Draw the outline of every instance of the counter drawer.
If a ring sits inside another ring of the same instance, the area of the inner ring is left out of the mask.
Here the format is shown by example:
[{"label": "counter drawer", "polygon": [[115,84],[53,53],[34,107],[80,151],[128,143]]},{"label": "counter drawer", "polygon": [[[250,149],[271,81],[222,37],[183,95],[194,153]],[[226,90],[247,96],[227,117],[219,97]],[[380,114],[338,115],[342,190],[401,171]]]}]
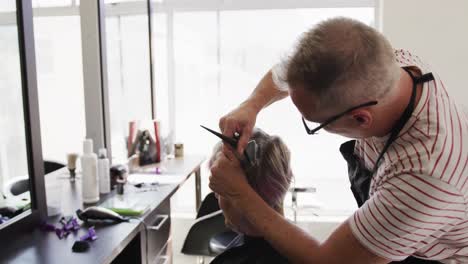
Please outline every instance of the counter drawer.
[{"label": "counter drawer", "polygon": [[146,227],[147,251],[148,258],[149,263],[153,263],[156,257],[160,255],[165,246],[168,242],[170,238],[171,223],[170,212],[170,201],[171,200],[167,199],[149,216],[145,219]]}]

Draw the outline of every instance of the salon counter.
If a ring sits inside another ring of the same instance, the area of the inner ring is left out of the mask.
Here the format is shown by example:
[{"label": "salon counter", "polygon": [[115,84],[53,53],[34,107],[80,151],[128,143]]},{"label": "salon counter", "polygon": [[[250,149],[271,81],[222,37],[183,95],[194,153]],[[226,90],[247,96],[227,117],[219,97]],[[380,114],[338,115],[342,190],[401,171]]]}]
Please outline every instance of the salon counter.
[{"label": "salon counter", "polygon": [[[200,195],[200,166],[204,158],[200,156],[185,156],[187,157],[168,160],[158,165],[164,168],[163,173],[165,178],[171,177],[170,183],[159,184],[155,187],[139,188],[126,184],[124,195],[117,195],[114,190],[110,195],[101,196],[100,202],[110,199],[124,200],[141,205],[148,206],[147,211],[137,219],[132,219],[128,222],[111,225],[95,225],[98,239],[90,243],[89,251],[82,253],[74,253],[71,249],[75,241],[86,232],[88,226],[82,225],[82,227],[76,234],[72,233],[67,237],[60,240],[55,233],[42,231],[38,228],[19,237],[11,238],[1,238],[0,263],[42,263],[46,264],[101,263],[171,263],[172,252],[170,240],[171,231],[170,222],[170,198],[191,175],[196,175],[196,200],[199,207]],[[83,207],[81,199],[81,182],[79,177],[74,184],[68,180],[68,172],[65,168],[45,176],[47,186],[60,184],[60,204],[62,215],[66,216],[75,215],[76,210]],[[49,217],[48,223],[58,224],[59,217]]]}]

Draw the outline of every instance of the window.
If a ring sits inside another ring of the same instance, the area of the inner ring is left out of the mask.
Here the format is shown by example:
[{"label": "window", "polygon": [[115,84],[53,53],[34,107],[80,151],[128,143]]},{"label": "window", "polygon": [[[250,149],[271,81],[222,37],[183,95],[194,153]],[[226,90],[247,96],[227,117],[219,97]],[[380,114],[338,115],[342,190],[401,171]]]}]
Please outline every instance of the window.
[{"label": "window", "polygon": [[64,6],[68,6],[72,5],[72,1],[74,0],[32,0],[32,4],[33,8],[40,7],[51,7]]},{"label": "window", "polygon": [[173,136],[173,124],[174,120],[170,120],[174,113],[174,109],[171,104],[171,93],[169,81],[169,75],[173,73],[169,71],[169,58],[168,54],[171,54],[172,46],[168,41],[168,32],[167,28],[168,24],[167,20],[168,16],[164,13],[153,13],[151,22],[153,30],[152,35],[152,47],[153,57],[152,61],[153,67],[153,82],[155,118],[159,120],[161,125],[161,134],[165,137],[171,137],[170,142]]},{"label": "window", "polygon": [[82,66],[81,30],[79,15],[72,16],[34,17],[34,26],[39,104],[43,155],[44,159],[66,163],[66,154],[71,152],[82,153],[82,142],[86,135],[85,113]]},{"label": "window", "polygon": [[[300,34],[318,22],[330,17],[341,16],[353,17],[371,25],[373,19],[373,8],[316,8],[310,9],[231,11],[220,12],[220,68],[221,81],[220,85],[222,102],[221,113],[226,113],[243,100],[248,95],[268,69],[277,62],[294,43]],[[349,187],[346,164],[338,150],[340,145],[347,139],[325,132],[318,136],[310,137],[304,132],[299,113],[288,97],[287,99],[266,109],[257,120],[257,126],[271,133],[281,136],[292,151],[292,163],[296,186],[317,186],[317,193],[316,197],[323,207],[327,209],[325,213],[339,213],[346,214],[352,212],[356,205]],[[313,196],[301,195],[303,203]]]},{"label": "window", "polygon": [[[151,18],[152,59],[150,55],[147,0],[105,0],[106,19],[105,23],[111,143],[114,162],[121,162],[126,159],[127,151],[126,146],[129,120],[150,120],[154,117],[162,121],[162,134],[174,136],[174,141],[184,142],[185,153],[204,153],[209,156],[217,139],[199,128],[200,123],[217,129],[219,118],[235,107],[250,94],[259,80],[293,45],[299,35],[321,20],[336,16],[349,16],[373,25],[374,9],[371,1],[291,1],[186,1],[176,0],[166,1],[152,0],[153,10]],[[41,16],[35,17],[35,26],[38,78],[44,158],[63,160],[67,152],[81,151],[81,141],[85,136],[85,124],[81,50],[80,23],[77,11],[78,0],[34,0],[33,5],[41,10]],[[304,132],[299,115],[289,98],[268,108],[259,116],[257,125],[270,133],[280,135],[292,150],[296,186],[315,186],[319,192],[314,196],[326,209],[324,213],[347,215],[356,207],[351,193],[346,173],[346,166],[338,151],[339,144],[346,139],[324,132],[318,137],[309,137]],[[179,209],[194,208],[185,198],[193,193],[193,188],[188,186],[174,205]],[[0,0],[0,12],[10,12],[15,8]],[[207,177],[202,184],[207,192]],[[208,177],[206,167],[203,176]],[[266,6],[273,9],[260,9]]]},{"label": "window", "polygon": [[107,5],[107,3],[115,3],[130,2],[142,2],[142,0],[106,0],[104,1]]},{"label": "window", "polygon": [[[14,21],[11,25],[0,25],[0,61],[0,90],[2,94],[0,97],[0,128],[2,128],[0,135],[0,196],[3,195],[3,186],[9,180],[15,177],[21,177],[28,176],[28,169],[26,147],[25,122],[24,121],[23,100],[20,64],[20,58],[18,38],[18,27]],[[14,1],[8,1],[14,4],[10,7],[15,9]],[[0,201],[4,200],[1,196]]]},{"label": "window", "polygon": [[204,136],[199,126],[201,124],[211,125],[211,122],[217,122],[217,118],[222,110],[221,106],[223,102],[219,101],[221,95],[218,90],[218,72],[217,17],[217,13],[211,12],[183,12],[174,14],[174,82],[174,86],[176,102],[175,111],[176,139],[184,143],[184,149],[189,152],[202,153],[206,153],[209,148],[216,140],[212,137],[203,137],[196,139],[199,136]]},{"label": "window", "polygon": [[[373,8],[363,8],[304,8],[261,10],[236,10],[216,11],[174,12],[172,18],[168,19],[169,29],[173,23],[173,32],[160,36],[171,38],[165,41],[173,44],[173,50],[167,56],[175,61],[167,60],[169,73],[169,89],[174,89],[174,103],[176,140],[184,143],[185,152],[205,153],[210,156],[212,147],[218,139],[198,128],[201,123],[213,128],[217,128],[219,118],[240,104],[252,91],[260,79],[293,45],[301,33],[308,29],[318,22],[330,17],[341,16],[352,17],[372,26],[374,13]],[[304,132],[299,113],[290,100],[286,99],[270,107],[261,113],[257,121],[257,125],[268,132],[282,137],[292,151],[292,163],[296,186],[305,187],[312,186],[317,187],[317,194],[312,196],[303,195],[299,199],[306,204],[318,202],[324,209],[321,215],[349,215],[356,207],[349,185],[346,164],[338,151],[339,145],[347,139],[324,132],[318,137],[310,137]],[[181,210],[190,210],[186,200],[180,199],[174,204]],[[164,72],[156,74],[156,78],[167,78]],[[209,174],[205,170],[204,177]],[[159,94],[155,88],[157,98]]]},{"label": "window", "polygon": [[121,162],[125,160],[127,156],[127,139],[129,128],[129,122],[135,120],[143,121],[152,119],[152,113],[150,71],[148,16],[143,14],[141,15],[128,15],[106,16],[107,60],[109,103],[111,130],[111,144],[113,157],[117,162]]},{"label": "window", "polygon": [[15,1],[0,1],[0,12],[9,12],[16,11],[16,5]]}]

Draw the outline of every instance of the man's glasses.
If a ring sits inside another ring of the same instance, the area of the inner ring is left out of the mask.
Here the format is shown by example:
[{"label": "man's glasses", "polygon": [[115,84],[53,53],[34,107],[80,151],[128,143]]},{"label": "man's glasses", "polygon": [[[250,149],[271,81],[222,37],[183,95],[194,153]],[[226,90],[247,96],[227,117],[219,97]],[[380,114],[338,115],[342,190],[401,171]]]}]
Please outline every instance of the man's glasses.
[{"label": "man's glasses", "polygon": [[302,116],[302,120],[307,133],[307,134],[312,135],[317,134],[318,131],[323,128],[327,126],[331,123],[335,121],[349,113],[357,109],[370,106],[375,105],[379,102],[376,101],[369,101],[371,102],[364,103],[354,107],[350,108],[345,111],[331,117],[317,127],[313,129],[310,129],[307,125],[305,120]]}]

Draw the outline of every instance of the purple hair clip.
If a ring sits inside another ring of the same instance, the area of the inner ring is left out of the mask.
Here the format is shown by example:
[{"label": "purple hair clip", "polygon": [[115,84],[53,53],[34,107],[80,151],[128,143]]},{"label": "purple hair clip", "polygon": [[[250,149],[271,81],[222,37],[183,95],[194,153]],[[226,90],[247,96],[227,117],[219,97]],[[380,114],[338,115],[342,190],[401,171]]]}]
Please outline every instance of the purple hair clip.
[{"label": "purple hair clip", "polygon": [[40,227],[41,230],[44,231],[49,232],[53,232],[57,229],[56,228],[54,225],[44,222],[43,222]]},{"label": "purple hair clip", "polygon": [[62,229],[56,228],[55,231],[56,234],[59,239],[61,239],[65,237],[66,237],[66,231]]},{"label": "purple hair clip", "polygon": [[3,217],[1,214],[0,217],[0,224],[2,224],[7,221],[10,219],[7,217]]},{"label": "purple hair clip", "polygon": [[44,222],[42,223],[40,227],[42,231],[49,232],[55,232],[58,238],[61,239],[68,236],[71,232],[76,232],[80,227],[76,218],[75,217],[71,217],[67,219],[63,217],[62,217],[59,222],[61,224],[61,228],[55,226],[55,225]]},{"label": "purple hair clip", "polygon": [[76,232],[76,231],[80,229],[80,226],[76,218],[74,216],[71,221],[72,226],[72,230]]},{"label": "purple hair clip", "polygon": [[88,230],[88,232],[84,235],[80,237],[80,241],[87,241],[85,240],[93,241],[97,239],[98,238],[95,230],[94,227],[90,227]]},{"label": "purple hair clip", "polygon": [[69,219],[69,220],[63,227],[64,230],[68,232],[76,232],[80,227],[80,226],[77,221],[77,219],[73,217],[74,218]]}]

